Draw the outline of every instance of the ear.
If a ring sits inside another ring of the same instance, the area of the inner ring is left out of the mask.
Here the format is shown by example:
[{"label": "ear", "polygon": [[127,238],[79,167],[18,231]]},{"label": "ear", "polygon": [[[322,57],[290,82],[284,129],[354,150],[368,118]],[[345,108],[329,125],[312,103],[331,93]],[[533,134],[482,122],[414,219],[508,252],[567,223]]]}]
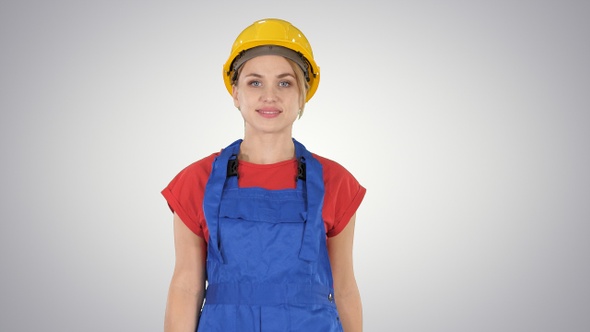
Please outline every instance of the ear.
[{"label": "ear", "polygon": [[236,85],[232,85],[232,97],[234,102],[234,106],[239,109],[240,107],[238,97],[238,90]]}]

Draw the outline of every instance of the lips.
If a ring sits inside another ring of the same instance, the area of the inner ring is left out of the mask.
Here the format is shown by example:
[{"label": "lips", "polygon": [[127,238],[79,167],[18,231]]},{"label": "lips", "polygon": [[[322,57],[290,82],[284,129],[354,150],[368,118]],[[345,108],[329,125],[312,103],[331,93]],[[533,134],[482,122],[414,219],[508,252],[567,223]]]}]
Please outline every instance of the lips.
[{"label": "lips", "polygon": [[261,108],[263,109],[258,109],[257,112],[264,117],[269,118],[275,117],[279,115],[282,111],[278,109],[274,108]]}]

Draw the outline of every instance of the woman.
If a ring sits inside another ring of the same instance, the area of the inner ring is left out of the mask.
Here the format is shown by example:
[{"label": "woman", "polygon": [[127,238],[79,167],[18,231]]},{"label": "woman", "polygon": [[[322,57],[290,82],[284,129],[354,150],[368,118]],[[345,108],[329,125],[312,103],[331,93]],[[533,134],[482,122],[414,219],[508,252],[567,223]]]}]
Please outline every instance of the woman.
[{"label": "woman", "polygon": [[176,263],[170,286],[165,321],[165,331],[307,331],[362,331],[361,301],[352,266],[352,247],[356,211],[366,191],[347,170],[335,162],[308,152],[303,145],[292,138],[292,128],[295,120],[302,115],[305,104],[314,94],[319,82],[319,70],[306,37],[287,21],[267,18],[247,27],[236,39],[223,73],[225,84],[244,120],[244,138],[213,154],[190,165],[178,174],[162,192],[174,214],[174,228]]}]

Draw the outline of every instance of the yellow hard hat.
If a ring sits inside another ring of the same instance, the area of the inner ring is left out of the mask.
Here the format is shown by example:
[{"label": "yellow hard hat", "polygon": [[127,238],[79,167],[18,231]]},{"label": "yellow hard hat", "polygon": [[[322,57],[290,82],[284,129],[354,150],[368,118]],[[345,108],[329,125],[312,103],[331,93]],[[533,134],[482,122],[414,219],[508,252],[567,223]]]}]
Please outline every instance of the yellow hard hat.
[{"label": "yellow hard hat", "polygon": [[305,100],[309,101],[316,91],[319,84],[319,68],[313,58],[313,54],[312,49],[307,39],[301,31],[290,23],[284,20],[278,19],[263,19],[255,22],[243,30],[236,39],[232,47],[230,55],[223,67],[223,77],[225,85],[229,93],[232,94],[232,85],[236,77],[236,71],[246,61],[258,55],[271,54],[281,55],[297,63],[303,70],[309,86]]}]

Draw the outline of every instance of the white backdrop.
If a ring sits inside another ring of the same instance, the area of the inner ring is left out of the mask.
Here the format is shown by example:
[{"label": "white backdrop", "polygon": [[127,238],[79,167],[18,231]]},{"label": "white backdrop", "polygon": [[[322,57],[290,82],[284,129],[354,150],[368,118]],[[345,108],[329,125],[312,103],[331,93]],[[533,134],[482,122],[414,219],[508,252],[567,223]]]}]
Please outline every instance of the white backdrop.
[{"label": "white backdrop", "polygon": [[242,136],[242,121],[223,85],[220,70],[239,31],[260,17],[283,17],[302,29],[310,40],[322,72],[320,88],[295,128],[295,137],[313,151],[342,163],[369,191],[358,213],[355,247],[355,269],[364,302],[365,331],[589,332],[590,328],[590,16],[590,4],[584,1],[294,1],[21,1],[11,0],[0,3],[0,149],[1,156],[0,331],[161,331],[168,283],[173,269],[172,216],[159,192],[181,168]]}]

